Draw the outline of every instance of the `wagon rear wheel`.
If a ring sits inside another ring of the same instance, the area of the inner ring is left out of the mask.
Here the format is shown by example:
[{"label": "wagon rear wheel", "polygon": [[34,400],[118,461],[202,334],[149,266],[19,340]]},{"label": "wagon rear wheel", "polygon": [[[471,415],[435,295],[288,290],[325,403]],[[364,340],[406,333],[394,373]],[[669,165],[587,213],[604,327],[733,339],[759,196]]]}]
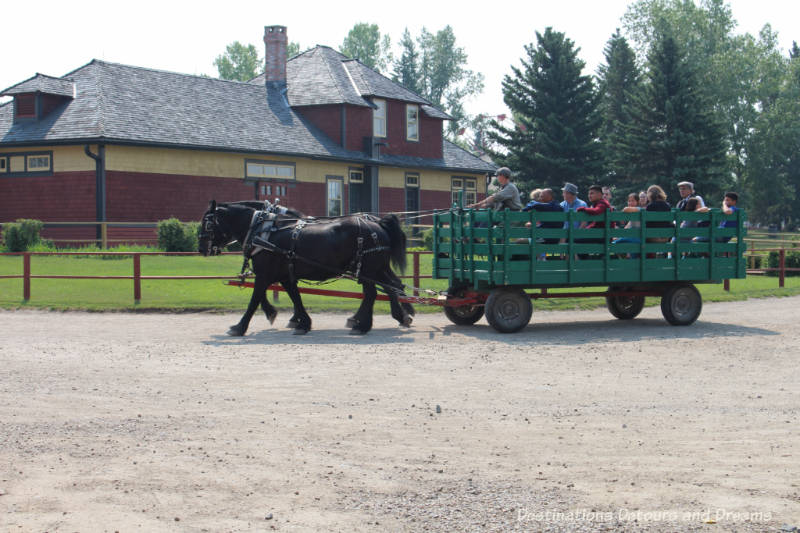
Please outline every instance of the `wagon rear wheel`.
[{"label": "wagon rear wheel", "polygon": [[[453,323],[457,325],[474,325],[484,314],[484,307],[481,305],[466,305],[457,307],[446,305],[444,308],[444,312],[447,318]],[[462,298],[467,290],[463,287],[459,288],[451,288],[448,291],[448,301],[455,298]]]},{"label": "wagon rear wheel", "polygon": [[[633,319],[640,314],[644,306],[645,300],[644,296],[629,296],[607,295],[606,300],[608,309],[614,317],[623,320]],[[609,287],[608,292],[612,293],[618,291],[630,290],[629,288],[621,287]]]},{"label": "wagon rear wheel", "polygon": [[503,333],[512,333],[523,329],[530,321],[532,314],[532,306],[530,298],[523,290],[509,287],[494,289],[488,297],[485,309],[487,320],[494,329]]},{"label": "wagon rear wheel", "polygon": [[702,309],[702,299],[700,294],[694,285],[688,284],[671,285],[662,296],[661,303],[662,313],[667,321],[673,325],[689,325],[696,321],[700,314]]}]

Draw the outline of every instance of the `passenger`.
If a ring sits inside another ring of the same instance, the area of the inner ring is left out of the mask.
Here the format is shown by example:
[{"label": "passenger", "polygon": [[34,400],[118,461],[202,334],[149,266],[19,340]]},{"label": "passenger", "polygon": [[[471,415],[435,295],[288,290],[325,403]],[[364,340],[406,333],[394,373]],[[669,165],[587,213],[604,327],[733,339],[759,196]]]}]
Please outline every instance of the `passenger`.
[{"label": "passenger", "polygon": [[[585,202],[577,197],[578,189],[573,183],[566,183],[562,189],[562,193],[565,200],[560,203],[560,206],[564,212],[575,211],[579,208],[588,206]],[[580,223],[576,221],[573,225],[574,229],[580,227]],[[565,229],[569,226],[566,221],[563,226]]]},{"label": "passenger", "polygon": [[[647,193],[649,202],[645,210],[649,212],[667,212],[671,211],[671,206],[666,200],[666,194],[660,186],[653,185],[648,188]],[[664,220],[666,221],[654,221],[645,223],[647,228],[674,228],[673,221]],[[668,243],[670,239],[666,237],[649,237],[645,242],[652,243]],[[648,254],[648,258],[656,257],[656,254]]]},{"label": "passenger", "polygon": [[705,204],[701,196],[697,195],[694,190],[694,186],[692,182],[687,181],[683,181],[678,184],[678,188],[681,199],[676,206],[677,210],[682,210],[688,199],[693,197],[698,198],[700,203],[700,207],[705,207]]},{"label": "passenger", "polygon": [[[542,190],[538,188],[531,191],[530,196],[530,200],[535,202],[539,202]],[[523,207],[523,211],[525,210]]]},{"label": "passenger", "polygon": [[[640,195],[636,193],[630,193],[627,198],[627,206],[621,210],[625,213],[639,212],[642,208],[640,205]],[[621,243],[641,243],[640,238],[634,237],[621,237],[623,238],[618,238],[613,241],[614,244]],[[626,229],[641,228],[641,222],[639,221],[630,220],[623,228]],[[631,254],[627,257],[634,258],[638,258],[640,254]]]},{"label": "passenger", "polygon": [[[549,188],[541,189],[540,196],[540,201],[530,201],[523,209],[523,211],[529,211],[534,210],[542,212],[561,212],[561,206],[554,199],[553,191]],[[562,222],[556,221],[545,221],[537,223],[537,227],[549,229],[556,229],[562,227]],[[559,238],[546,238],[539,241],[544,244],[555,244],[559,242]],[[531,223],[527,222],[524,226],[530,227]]]},{"label": "passenger", "polygon": [[509,168],[505,167],[501,167],[496,172],[495,176],[501,188],[495,193],[480,201],[466,206],[469,208],[483,208],[493,204],[494,211],[500,211],[507,208],[513,211],[521,211],[523,207],[520,198],[520,194],[518,189],[511,181],[511,172]]},{"label": "passenger", "polygon": [[639,203],[639,207],[643,209],[646,208],[648,201],[647,197],[647,193],[645,191],[641,191],[640,190],[638,199]]},{"label": "passenger", "polygon": [[[589,200],[593,205],[590,207],[581,207],[577,208],[577,212],[583,212],[592,215],[599,215],[612,208],[608,202],[603,198],[602,187],[598,185],[592,185],[589,189]],[[584,243],[603,244],[605,240],[601,237],[593,237],[589,238],[584,238],[574,239],[574,243]],[[605,220],[593,220],[586,225],[586,229],[601,229],[605,228]],[[589,254],[578,254],[579,259],[584,259],[589,258]]]},{"label": "passenger", "polygon": [[[722,204],[722,212],[727,215],[731,215],[740,209],[737,207],[738,199],[738,194],[734,192],[726,192]],[[739,223],[735,220],[727,220],[720,223],[720,228],[736,228]],[[730,241],[731,237],[719,237],[716,241],[725,243]]]},{"label": "passenger", "polygon": [[607,186],[603,186],[602,189],[602,194],[604,199],[611,205],[612,199],[612,192],[611,188]]}]

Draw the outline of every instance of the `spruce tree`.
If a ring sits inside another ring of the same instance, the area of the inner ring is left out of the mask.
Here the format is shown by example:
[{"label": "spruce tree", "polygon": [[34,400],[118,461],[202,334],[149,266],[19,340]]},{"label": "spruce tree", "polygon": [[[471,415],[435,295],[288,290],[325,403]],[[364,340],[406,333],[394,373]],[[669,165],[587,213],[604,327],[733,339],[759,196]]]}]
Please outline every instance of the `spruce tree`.
[{"label": "spruce tree", "polygon": [[548,27],[543,34],[536,32],[537,44],[525,45],[526,57],[521,58],[522,68],[512,67],[513,75],[504,76],[503,85],[504,100],[511,111],[516,126],[508,128],[495,122],[487,136],[506,150],[493,152],[494,159],[518,173],[517,181],[523,190],[545,186],[560,188],[564,182],[576,183],[585,196],[586,188],[600,176],[602,169],[602,158],[597,137],[600,119],[597,109],[597,97],[591,76],[581,74],[586,63],[577,58],[578,50],[570,39]]},{"label": "spruce tree", "polygon": [[419,59],[419,54],[416,49],[415,44],[408,29],[406,28],[401,39],[400,44],[402,51],[402,56],[394,63],[393,81],[398,82],[406,88],[418,94],[421,94],[421,89],[419,81],[420,76],[418,63]]},{"label": "spruce tree", "polygon": [[598,82],[600,97],[599,109],[602,119],[600,134],[605,161],[605,176],[601,181],[605,184],[613,186],[622,194],[635,191],[639,185],[635,170],[630,164],[629,159],[623,156],[621,148],[624,136],[623,126],[632,122],[629,110],[632,97],[639,89],[640,75],[636,62],[635,53],[626,40],[617,29],[605,46],[604,52],[606,63],[598,68]]},{"label": "spruce tree", "polygon": [[726,154],[723,128],[716,119],[711,102],[701,87],[698,74],[668,30],[663,30],[649,51],[646,78],[640,90],[634,95],[628,110],[631,122],[622,126],[623,137],[619,146],[622,157],[626,158],[636,177],[634,184],[641,187],[659,183],[673,200],[678,182],[686,180],[694,182],[696,190],[708,199],[721,200],[721,192],[728,185],[729,177],[726,170]]}]

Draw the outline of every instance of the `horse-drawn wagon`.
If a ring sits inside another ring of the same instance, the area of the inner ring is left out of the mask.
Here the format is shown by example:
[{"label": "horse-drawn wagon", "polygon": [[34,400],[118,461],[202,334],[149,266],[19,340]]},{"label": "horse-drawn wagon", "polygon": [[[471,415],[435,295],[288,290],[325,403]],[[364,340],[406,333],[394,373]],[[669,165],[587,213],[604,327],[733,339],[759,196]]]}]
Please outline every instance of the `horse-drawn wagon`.
[{"label": "horse-drawn wagon", "polygon": [[[661,297],[661,310],[666,320],[673,325],[689,325],[698,318],[702,307],[701,296],[695,285],[745,277],[744,211],[739,210],[729,216],[716,209],[703,213],[677,211],[624,213],[609,211],[597,216],[574,212],[528,212],[465,210],[454,207],[451,211],[434,215],[433,278],[449,279],[448,302],[444,312],[452,322],[462,325],[475,324],[484,314],[490,325],[500,332],[515,332],[525,327],[532,317],[531,299],[562,297],[605,296],[610,313],[620,319],[631,319],[640,314],[647,296]],[[551,288],[608,287],[605,292],[551,292]],[[600,219],[605,227],[586,229],[583,223]]]}]

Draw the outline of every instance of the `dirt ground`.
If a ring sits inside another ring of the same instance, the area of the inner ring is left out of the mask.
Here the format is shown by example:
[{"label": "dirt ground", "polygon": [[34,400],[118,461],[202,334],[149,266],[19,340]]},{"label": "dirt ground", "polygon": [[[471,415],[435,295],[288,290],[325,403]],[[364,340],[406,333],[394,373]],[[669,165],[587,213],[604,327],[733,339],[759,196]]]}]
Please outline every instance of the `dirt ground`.
[{"label": "dirt ground", "polygon": [[229,338],[223,333],[239,316],[207,314],[105,314],[0,311],[0,531],[578,531],[614,530],[691,531],[776,531],[800,525],[800,453],[798,435],[800,396],[798,297],[706,305],[698,322],[691,327],[669,327],[655,306],[630,323],[614,319],[605,311],[534,313],[533,323],[520,334],[498,335],[483,320],[473,327],[452,326],[442,314],[418,316],[411,330],[401,329],[389,316],[377,316],[375,330],[362,338],[347,335],[345,315],[313,314],[314,330],[301,338],[284,329],[285,312],[271,328],[260,314],[245,338]]}]

